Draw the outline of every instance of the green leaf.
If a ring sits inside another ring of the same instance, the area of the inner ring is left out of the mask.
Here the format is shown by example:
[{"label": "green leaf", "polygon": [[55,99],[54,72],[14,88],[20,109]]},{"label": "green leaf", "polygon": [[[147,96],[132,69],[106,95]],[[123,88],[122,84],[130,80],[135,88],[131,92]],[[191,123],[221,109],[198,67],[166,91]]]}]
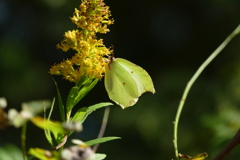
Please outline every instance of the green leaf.
[{"label": "green leaf", "polygon": [[80,108],[75,114],[72,119],[73,121],[77,121],[81,123],[83,123],[87,116],[86,114],[87,108],[88,107],[82,107],[84,108]]},{"label": "green leaf", "polygon": [[205,151],[204,153],[200,153],[194,156],[191,156],[184,154],[179,153],[179,160],[203,160],[207,158],[208,156],[208,155]]},{"label": "green leaf", "polygon": [[45,136],[47,140],[53,148],[54,144],[52,136],[50,131],[45,129],[44,131],[45,135]]},{"label": "green leaf", "polygon": [[47,130],[53,133],[53,134],[55,138],[56,139],[57,139],[59,134],[65,134],[66,132],[63,127],[61,123],[56,121],[51,121],[47,119],[45,119],[41,117],[35,116],[37,117],[33,117],[31,120],[31,122],[37,126],[42,129]]},{"label": "green leaf", "polygon": [[204,153],[200,153],[194,156],[192,156],[193,160],[203,160],[207,158],[208,156],[208,155],[205,151]]},{"label": "green leaf", "polygon": [[102,160],[106,158],[106,154],[101,154],[97,153],[93,156],[95,157],[88,160]]},{"label": "green leaf", "polygon": [[72,87],[68,95],[67,100],[67,105],[66,103],[67,109],[67,113],[69,113],[72,109],[74,106],[76,102],[75,101],[77,100],[75,100],[77,96],[79,91],[79,87],[77,86],[73,86],[75,87]]},{"label": "green leaf", "polygon": [[85,142],[83,142],[89,146],[95,145],[98,144],[107,142],[113,140],[118,139],[122,139],[119,137],[102,137],[104,138],[100,138],[92,140]]},{"label": "green leaf", "polygon": [[[46,139],[47,139],[49,143],[53,146],[54,144],[53,145],[52,135],[49,130],[47,130],[45,129],[44,131]],[[47,119],[50,120],[50,116],[51,117],[55,102],[55,98],[54,97],[52,103],[49,114]],[[46,110],[44,113],[44,119],[46,119]]]},{"label": "green leaf", "polygon": [[58,99],[59,107],[60,112],[61,120],[64,122],[66,118],[65,117],[65,110],[62,100],[60,92],[57,84],[55,80],[53,79],[54,82],[57,90]]},{"label": "green leaf", "polygon": [[41,160],[59,160],[60,158],[60,156],[58,152],[54,151],[50,151],[38,148],[30,148],[29,153],[31,155]]},{"label": "green leaf", "polygon": [[113,105],[112,103],[106,102],[102,102],[104,103],[100,103],[87,107],[80,108],[75,114],[72,119],[73,121],[77,121],[81,123],[83,123],[89,114],[98,109],[108,106]]},{"label": "green leaf", "polygon": [[6,145],[0,147],[0,159],[3,160],[23,160],[23,158],[21,150],[14,145],[10,144],[6,144]]},{"label": "green leaf", "polygon": [[70,114],[73,107],[88,93],[97,83],[99,79],[87,79],[86,81],[82,80],[82,83],[78,83],[77,86],[72,87],[72,88],[69,93],[67,100],[67,112],[68,116]]}]

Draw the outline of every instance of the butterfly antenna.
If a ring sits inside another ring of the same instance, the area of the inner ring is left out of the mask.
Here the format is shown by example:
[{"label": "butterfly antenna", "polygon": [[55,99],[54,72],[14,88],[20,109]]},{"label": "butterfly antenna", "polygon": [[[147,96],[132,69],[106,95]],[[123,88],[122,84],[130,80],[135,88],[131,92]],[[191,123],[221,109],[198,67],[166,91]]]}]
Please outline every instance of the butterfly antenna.
[{"label": "butterfly antenna", "polygon": [[111,43],[112,52],[111,54],[113,58],[114,56],[114,47]]}]

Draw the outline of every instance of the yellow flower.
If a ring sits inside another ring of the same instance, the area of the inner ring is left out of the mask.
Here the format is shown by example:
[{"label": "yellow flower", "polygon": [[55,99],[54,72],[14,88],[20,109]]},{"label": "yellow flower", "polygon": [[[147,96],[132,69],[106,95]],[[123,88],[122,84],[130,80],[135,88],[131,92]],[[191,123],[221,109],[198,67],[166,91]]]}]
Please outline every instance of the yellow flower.
[{"label": "yellow flower", "polygon": [[109,59],[109,55],[111,54],[111,50],[105,47],[102,39],[96,39],[96,33],[105,33],[110,30],[106,27],[114,22],[108,18],[111,16],[109,9],[109,7],[104,5],[103,0],[84,0],[80,6],[80,10],[75,9],[74,15],[71,19],[82,31],[74,30],[65,32],[64,38],[62,42],[56,46],[66,52],[70,49],[76,51],[75,55],[72,58],[64,60],[64,61],[58,64],[54,64],[50,70],[50,74],[58,75],[62,75],[64,79],[77,83],[83,75],[90,78],[96,78],[101,79],[105,71],[105,67],[108,65]]},{"label": "yellow flower", "polygon": [[109,30],[107,27],[107,25],[109,25],[113,23],[113,19],[109,20],[109,18],[111,15],[111,14],[107,5],[106,7],[104,2],[103,4],[103,0],[84,0],[81,4],[79,8],[80,8],[80,12],[78,9],[75,9],[74,15],[71,19],[78,27],[90,31],[88,32],[93,32],[97,33],[97,32],[101,33],[105,33],[109,31]]}]

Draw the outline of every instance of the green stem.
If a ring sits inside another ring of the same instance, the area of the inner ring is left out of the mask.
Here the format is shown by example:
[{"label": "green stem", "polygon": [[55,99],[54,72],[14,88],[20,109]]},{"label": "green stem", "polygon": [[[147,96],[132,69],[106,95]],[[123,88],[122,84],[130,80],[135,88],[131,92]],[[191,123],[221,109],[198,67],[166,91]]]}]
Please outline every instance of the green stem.
[{"label": "green stem", "polygon": [[181,113],[186,99],[189,91],[191,87],[196,80],[203,71],[214,59],[225,47],[236,35],[240,33],[240,25],[238,25],[238,27],[228,36],[214,52],[210,55],[198,69],[190,80],[187,84],[184,91],[181,99],[179,104],[175,119],[174,124],[174,140],[173,140],[175,151],[176,158],[178,158],[178,152],[177,137],[178,125]]},{"label": "green stem", "polygon": [[26,140],[26,137],[27,123],[24,123],[22,127],[21,138],[21,144],[23,156],[23,160],[26,160],[26,142],[25,144]]},{"label": "green stem", "polygon": [[66,118],[67,122],[71,119],[71,111],[73,110],[71,110],[67,112]]}]

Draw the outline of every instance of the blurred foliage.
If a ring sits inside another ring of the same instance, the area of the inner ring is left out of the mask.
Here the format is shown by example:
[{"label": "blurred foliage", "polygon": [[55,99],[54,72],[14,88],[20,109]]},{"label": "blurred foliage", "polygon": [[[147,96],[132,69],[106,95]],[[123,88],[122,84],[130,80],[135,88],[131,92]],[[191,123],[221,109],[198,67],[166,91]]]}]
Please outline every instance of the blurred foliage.
[{"label": "blurred foliage", "polygon": [[[149,92],[143,95],[135,107],[123,110],[118,107],[111,107],[110,119],[105,136],[120,136],[122,140],[100,145],[99,152],[107,153],[107,159],[120,160],[124,159],[153,160],[174,158],[173,139],[173,122],[181,95],[186,84],[197,68],[240,22],[240,0],[212,0],[180,1],[174,0],[170,1],[162,0],[140,1],[116,1],[105,0],[106,4],[110,6],[115,22],[110,28],[111,32],[102,36],[106,40],[106,46],[114,45],[115,56],[125,58],[139,65],[148,71],[153,79],[157,93],[153,97]],[[76,7],[80,4],[80,0],[46,0],[42,1],[36,0],[29,1],[25,0],[0,0],[0,71],[1,75],[0,88],[0,96],[7,97],[10,108],[15,107],[19,108],[21,102],[38,99],[52,99],[56,94],[55,86],[48,72],[51,64],[60,62],[62,58],[71,56],[56,49],[56,45],[63,37],[64,32],[75,28],[69,18]],[[221,150],[240,127],[240,111],[239,107],[240,87],[240,53],[240,36],[232,41],[199,78],[191,90],[182,113],[179,126],[179,152],[191,155],[202,152],[207,152],[210,160]],[[96,138],[101,124],[102,112],[98,112],[91,115],[83,126],[83,132],[73,136],[86,140]],[[102,82],[100,82],[79,106],[86,106],[101,102],[109,101]],[[44,135],[41,130],[31,129],[29,125],[30,130],[27,134],[27,145],[34,147],[50,147],[43,141]],[[19,145],[21,139],[16,136],[19,130],[12,129],[0,131],[0,145],[10,142]],[[71,86],[68,82],[56,77],[61,93],[68,93]],[[239,159],[239,145],[226,159]],[[54,111],[55,118],[60,119],[58,111]]]},{"label": "blurred foliage", "polygon": [[21,150],[19,148],[12,144],[5,144],[5,145],[0,147],[0,155],[1,159],[8,160],[23,160],[23,158]]}]

